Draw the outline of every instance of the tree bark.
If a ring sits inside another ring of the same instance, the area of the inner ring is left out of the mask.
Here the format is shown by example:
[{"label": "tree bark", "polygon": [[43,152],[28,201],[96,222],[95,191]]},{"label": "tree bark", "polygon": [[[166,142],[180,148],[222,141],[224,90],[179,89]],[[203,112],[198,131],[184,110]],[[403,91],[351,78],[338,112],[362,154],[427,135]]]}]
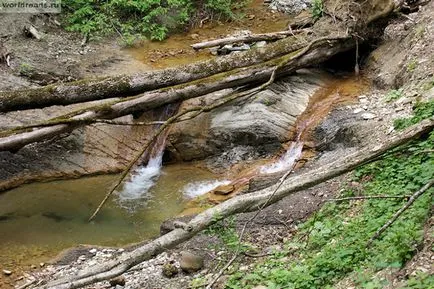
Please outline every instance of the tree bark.
[{"label": "tree bark", "polygon": [[219,39],[207,41],[202,42],[191,45],[192,48],[196,50],[213,47],[236,43],[251,43],[261,41],[273,41],[285,38],[289,36],[293,36],[296,34],[303,33],[303,32],[307,33],[309,30],[291,30],[293,31],[287,30],[289,31],[282,31],[269,33],[257,34],[246,35],[240,36],[235,36]]},{"label": "tree bark", "polygon": [[188,230],[178,228],[150,242],[120,256],[114,260],[68,279],[55,280],[39,288],[67,289],[78,288],[118,276],[134,266],[155,256],[187,240],[217,221],[216,216],[223,218],[236,214],[256,210],[265,204],[270,205],[293,193],[306,189],[353,170],[358,167],[378,159],[379,156],[392,149],[433,130],[434,126],[434,117],[423,121],[394,136],[388,138],[387,142],[382,144],[374,143],[354,153],[336,160],[329,164],[289,178],[282,185],[275,193],[275,186],[259,191],[245,195],[237,196],[227,201],[201,213],[186,224]]},{"label": "tree bark", "polygon": [[362,38],[367,39],[371,30],[365,28],[380,18],[386,17],[402,5],[403,0],[371,0],[356,4],[351,1],[331,0],[324,3],[326,9],[333,11],[333,18],[326,15],[319,19],[309,31],[271,43],[265,47],[258,49],[253,49],[240,53],[175,68],[146,72],[134,75],[129,75],[82,80],[68,83],[50,85],[34,89],[0,92],[0,112],[46,107],[52,105],[66,105],[81,102],[131,95],[190,82],[221,73],[266,62],[301,49],[314,39],[328,35],[336,35],[348,32]]},{"label": "tree bark", "polygon": [[[306,45],[310,50],[299,56],[290,54],[256,65],[238,69],[232,71],[211,76],[207,78],[176,86],[146,93],[141,96],[128,98],[105,105],[88,108],[84,111],[80,111],[61,117],[36,125],[45,126],[50,126],[22,132],[0,138],[0,151],[15,151],[28,144],[46,139],[58,134],[71,131],[77,127],[91,123],[97,119],[112,119],[139,111],[146,111],[167,104],[177,102],[196,97],[224,89],[268,80],[276,67],[285,62],[277,71],[277,75],[288,74],[300,68],[317,64],[329,58],[336,53],[350,49],[354,45],[354,41],[346,36],[336,36],[319,38]],[[14,133],[17,129],[13,129],[8,133]]]},{"label": "tree bark", "polygon": [[260,49],[254,49],[244,52],[220,57],[206,61],[191,64],[179,67],[141,73],[133,75],[127,75],[83,80],[67,83],[55,84],[33,89],[10,91],[0,91],[0,112],[38,108],[54,105],[64,105],[95,100],[138,94],[144,92],[189,82],[220,73],[265,62],[277,57],[299,50],[312,40],[321,35],[314,36],[301,33],[296,37],[290,37],[274,43]]}]

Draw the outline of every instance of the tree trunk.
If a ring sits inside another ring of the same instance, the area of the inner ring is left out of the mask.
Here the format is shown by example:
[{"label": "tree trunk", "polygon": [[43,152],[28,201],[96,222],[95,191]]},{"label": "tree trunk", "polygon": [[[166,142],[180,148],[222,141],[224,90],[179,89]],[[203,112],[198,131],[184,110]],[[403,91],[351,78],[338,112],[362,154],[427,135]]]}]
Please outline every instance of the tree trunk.
[{"label": "tree trunk", "polygon": [[391,137],[383,144],[374,143],[354,153],[326,165],[299,175],[288,178],[274,194],[274,186],[266,189],[245,195],[237,196],[225,202],[199,214],[184,226],[189,230],[178,228],[150,242],[120,256],[114,260],[68,279],[55,280],[39,288],[73,289],[81,287],[118,276],[134,266],[155,256],[191,238],[201,231],[216,222],[216,216],[223,218],[236,214],[256,210],[265,204],[268,206],[293,193],[309,188],[350,171],[360,166],[373,161],[386,152],[411,140],[425,133],[432,131],[434,127],[434,117],[409,128],[400,134]]},{"label": "tree trunk", "polygon": [[[37,128],[30,132],[26,131],[3,137],[0,138],[0,151],[15,151],[28,144],[46,139],[58,134],[71,131],[77,127],[91,123],[97,119],[111,119],[130,114],[137,111],[146,111],[167,104],[177,102],[196,97],[224,89],[268,80],[272,74],[275,68],[279,66],[277,73],[279,75],[288,74],[300,68],[317,64],[329,58],[335,54],[350,49],[354,44],[353,40],[345,36],[341,37],[325,37],[317,39],[307,46],[311,49],[297,58],[297,54],[283,56],[279,58],[271,60],[265,63],[238,69],[232,71],[211,76],[207,78],[169,88],[166,88],[151,92],[148,92],[141,96],[129,98],[114,102],[109,104],[87,108],[86,111],[79,111],[73,114],[74,116],[70,117],[71,114],[48,121],[38,125],[43,126],[51,125],[49,127]],[[281,67],[278,65],[285,62]],[[16,130],[11,130],[11,134]]]},{"label": "tree trunk", "polygon": [[260,49],[254,49],[238,54],[234,54],[220,57],[206,61],[191,64],[179,67],[141,73],[133,75],[129,75],[82,80],[68,83],[54,84],[38,88],[12,91],[0,91],[0,112],[38,108],[54,105],[64,105],[95,100],[132,95],[165,87],[168,87],[204,78],[220,73],[265,62],[277,57],[284,55],[303,48],[307,43],[315,38],[313,35],[305,35],[301,33],[296,37],[287,38]]},{"label": "tree trunk", "polygon": [[273,41],[289,37],[299,33],[308,32],[308,30],[291,30],[293,31],[287,30],[289,31],[282,31],[270,33],[256,34],[247,35],[239,36],[235,36],[219,39],[202,42],[191,45],[192,48],[196,50],[213,47],[236,43],[250,43],[262,41]]}]

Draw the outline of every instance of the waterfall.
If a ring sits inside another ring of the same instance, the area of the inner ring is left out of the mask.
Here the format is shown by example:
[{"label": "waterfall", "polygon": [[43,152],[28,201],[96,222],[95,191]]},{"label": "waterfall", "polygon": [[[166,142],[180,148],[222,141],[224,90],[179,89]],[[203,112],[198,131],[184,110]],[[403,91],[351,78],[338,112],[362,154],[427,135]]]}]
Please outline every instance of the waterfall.
[{"label": "waterfall", "polygon": [[140,167],[135,170],[130,180],[125,183],[122,191],[118,192],[119,200],[122,202],[139,199],[147,199],[152,196],[148,192],[154,185],[160,175],[162,166],[162,158],[163,154],[161,151],[158,155],[153,158],[151,158],[146,166]]},{"label": "waterfall", "polygon": [[299,141],[294,141],[296,142],[292,142],[289,148],[283,156],[276,162],[269,165],[262,166],[260,169],[260,173],[267,174],[269,174],[291,169],[300,157],[302,153],[303,146],[303,142]]},{"label": "waterfall", "polygon": [[183,193],[184,196],[188,198],[192,198],[205,194],[221,185],[227,185],[231,183],[231,181],[227,180],[210,180],[208,181],[203,181],[195,182],[188,184],[182,189]]},{"label": "waterfall", "polygon": [[[149,191],[156,183],[161,173],[164,149],[166,144],[167,130],[159,135],[155,141],[151,150],[147,152],[149,157],[149,159],[146,165],[137,167],[132,173],[130,179],[124,185],[122,190],[117,193],[120,204],[125,206],[126,203],[134,203],[133,201],[140,199],[145,201],[151,198],[152,196]],[[172,115],[178,109],[168,105],[164,110],[159,120],[165,119]]]}]

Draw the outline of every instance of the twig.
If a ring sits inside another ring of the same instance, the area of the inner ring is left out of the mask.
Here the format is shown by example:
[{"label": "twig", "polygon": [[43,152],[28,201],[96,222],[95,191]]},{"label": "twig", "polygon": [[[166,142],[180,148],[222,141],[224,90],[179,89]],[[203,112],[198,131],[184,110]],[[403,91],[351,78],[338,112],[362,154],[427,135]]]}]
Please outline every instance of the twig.
[{"label": "twig", "polygon": [[410,198],[407,203],[396,212],[390,220],[379,229],[377,231],[371,238],[367,244],[367,248],[368,246],[369,248],[373,241],[377,239],[383,232],[395,222],[402,213],[406,210],[425,192],[432,186],[434,185],[434,179],[431,179],[428,183],[424,185],[421,189],[415,192]]},{"label": "twig", "polygon": [[247,252],[243,252],[243,255],[248,256],[246,257],[257,258],[264,257],[273,255],[273,253],[269,253],[257,254],[251,254]]},{"label": "twig", "polygon": [[374,196],[361,196],[351,197],[339,198],[323,200],[326,202],[330,202],[349,201],[354,200],[373,199],[408,199],[412,196],[407,195],[393,196],[381,195],[378,195]]}]

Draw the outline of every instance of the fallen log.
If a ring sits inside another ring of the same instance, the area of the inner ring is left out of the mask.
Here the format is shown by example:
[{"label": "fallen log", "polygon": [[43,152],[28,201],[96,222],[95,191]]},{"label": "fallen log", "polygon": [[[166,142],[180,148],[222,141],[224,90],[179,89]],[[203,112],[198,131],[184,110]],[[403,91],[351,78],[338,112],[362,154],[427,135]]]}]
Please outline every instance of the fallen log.
[{"label": "fallen log", "polygon": [[300,29],[301,30],[291,30],[259,34],[254,34],[238,36],[227,37],[225,38],[207,41],[202,42],[191,45],[192,48],[196,50],[213,47],[220,46],[237,43],[250,43],[262,41],[273,41],[285,38],[289,36],[293,36],[297,34],[303,33],[307,33],[312,32],[308,30],[304,30]]},{"label": "fallen log", "polygon": [[265,62],[275,58],[301,49],[314,39],[323,36],[319,34],[315,36],[301,33],[297,38],[287,38],[269,45],[260,49],[252,49],[238,54],[224,56],[206,61],[162,70],[145,72],[133,75],[126,75],[82,80],[66,83],[54,84],[38,88],[10,91],[0,91],[0,112],[38,108],[56,105],[64,105],[95,100],[132,95],[189,82],[224,72]]},{"label": "fallen log", "polygon": [[364,39],[369,38],[370,29],[366,29],[368,25],[379,19],[389,15],[401,7],[403,0],[376,0],[364,1],[358,4],[351,1],[331,0],[324,2],[325,8],[333,12],[334,19],[326,15],[317,21],[312,28],[312,34],[304,33],[282,39],[258,49],[253,49],[240,53],[175,68],[146,72],[134,75],[127,75],[83,80],[67,83],[55,84],[33,89],[0,92],[0,112],[46,107],[52,105],[66,105],[74,103],[139,94],[143,92],[190,82],[225,72],[266,62],[301,49],[315,39],[329,35],[343,34],[347,31]]},{"label": "fallen log", "polygon": [[[81,287],[118,276],[134,266],[155,256],[191,238],[220,219],[239,213],[254,211],[265,205],[270,205],[293,193],[312,187],[318,184],[353,170],[358,167],[376,160],[382,155],[388,151],[433,130],[434,126],[434,117],[423,121],[390,138],[383,144],[374,143],[354,153],[338,159],[331,163],[289,178],[282,183],[263,190],[245,195],[237,196],[199,214],[185,225],[189,230],[178,228],[154,240],[120,256],[114,260],[80,273],[74,277],[56,280],[37,288],[52,289],[71,289]],[[274,193],[278,185],[282,186]]]},{"label": "fallen log", "polygon": [[[142,96],[129,98],[104,105],[88,108],[83,111],[79,111],[39,124],[16,128],[3,132],[4,136],[0,138],[0,151],[16,151],[28,144],[46,139],[58,134],[71,131],[76,128],[93,122],[98,119],[113,119],[139,111],[146,111],[167,104],[181,101],[224,89],[240,86],[253,82],[267,81],[280,63],[286,63],[276,71],[277,76],[290,73],[300,68],[316,64],[321,62],[335,54],[353,47],[354,41],[346,35],[342,36],[324,37],[316,39],[306,46],[310,50],[298,56],[291,54],[280,57],[261,64],[235,70],[228,73],[223,73],[189,83],[146,93]],[[29,132],[28,129],[36,126],[43,126]]]}]

